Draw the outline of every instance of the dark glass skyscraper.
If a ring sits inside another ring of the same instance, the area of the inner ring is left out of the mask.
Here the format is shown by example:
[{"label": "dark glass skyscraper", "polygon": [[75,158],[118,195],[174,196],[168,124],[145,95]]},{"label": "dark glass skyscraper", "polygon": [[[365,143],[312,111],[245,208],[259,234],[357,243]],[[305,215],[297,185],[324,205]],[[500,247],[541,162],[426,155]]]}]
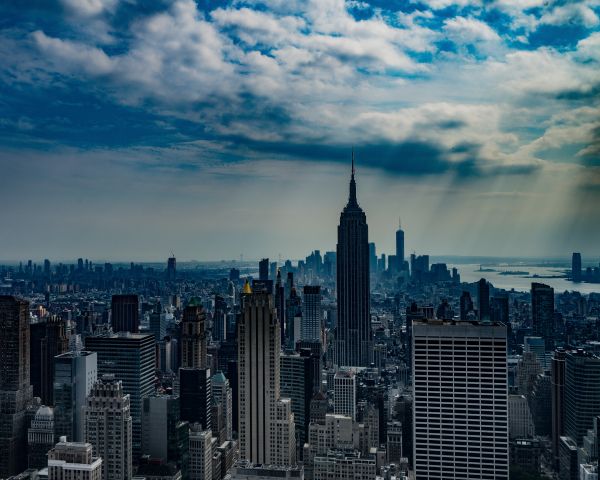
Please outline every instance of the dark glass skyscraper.
[{"label": "dark glass skyscraper", "polygon": [[547,285],[533,282],[531,286],[531,310],[533,331],[534,335],[544,338],[546,350],[549,351],[553,349],[554,325],[554,289]]},{"label": "dark glass skyscraper", "polygon": [[399,271],[403,270],[404,266],[404,257],[405,253],[404,242],[404,232],[399,225],[398,231],[397,229],[396,234],[396,256],[397,270]]},{"label": "dark glass skyscraper", "polygon": [[482,278],[478,283],[478,312],[480,321],[489,321],[491,317],[490,312],[490,289],[489,285],[486,280]]},{"label": "dark glass skyscraper", "polygon": [[370,318],[369,250],[368,241],[368,227],[365,214],[358,204],[356,196],[356,185],[354,175],[354,157],[353,159],[349,198],[348,202],[341,214],[338,229],[337,258],[337,286],[338,320],[336,331],[336,355],[335,360],[338,366],[369,366],[372,360],[373,345]]},{"label": "dark glass skyscraper", "polygon": [[576,282],[581,281],[582,273],[582,264],[581,253],[575,252],[572,255],[572,280]]},{"label": "dark glass skyscraper", "polygon": [[267,258],[263,258],[259,263],[259,280],[264,281],[268,280],[269,278],[269,259]]},{"label": "dark glass skyscraper", "polygon": [[138,295],[112,295],[111,312],[111,320],[113,332],[116,333],[124,331],[125,332],[137,333],[139,329]]}]

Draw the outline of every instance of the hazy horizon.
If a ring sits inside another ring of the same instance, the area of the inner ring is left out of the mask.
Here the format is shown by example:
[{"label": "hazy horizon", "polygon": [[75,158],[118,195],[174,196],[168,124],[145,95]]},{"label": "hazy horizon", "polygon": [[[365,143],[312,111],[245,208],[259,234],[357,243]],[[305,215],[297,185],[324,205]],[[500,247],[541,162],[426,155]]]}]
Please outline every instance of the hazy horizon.
[{"label": "hazy horizon", "polygon": [[389,1],[218,1],[166,0],[149,4],[111,0],[93,1],[53,0],[49,2],[1,5],[0,141],[0,256],[7,259],[96,257],[141,260],[167,256],[172,249],[180,259],[258,258],[280,254],[285,258],[302,258],[313,249],[335,248],[339,215],[347,199],[351,148],[356,150],[358,202],[366,212],[370,238],[379,252],[392,253],[399,217],[406,232],[406,253],[514,256],[568,256],[576,250],[589,260],[600,255],[600,6],[595,2],[441,0]]}]

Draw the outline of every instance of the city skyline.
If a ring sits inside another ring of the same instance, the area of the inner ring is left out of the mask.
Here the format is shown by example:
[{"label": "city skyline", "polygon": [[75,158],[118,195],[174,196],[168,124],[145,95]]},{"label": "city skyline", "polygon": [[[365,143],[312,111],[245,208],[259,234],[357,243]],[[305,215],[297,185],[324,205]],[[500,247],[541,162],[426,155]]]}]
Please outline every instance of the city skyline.
[{"label": "city skyline", "polygon": [[172,250],[182,259],[260,258],[280,252],[284,258],[300,258],[307,249],[336,245],[333,224],[342,205],[351,146],[355,146],[362,205],[369,218],[371,238],[382,251],[392,252],[397,218],[401,215],[406,233],[406,250],[442,255],[565,255],[578,250],[588,257],[598,256],[600,189],[598,137],[599,9],[596,2],[495,1],[347,2],[198,2],[174,0],[143,7],[130,2],[58,0],[46,5],[0,6],[5,23],[0,34],[2,105],[0,112],[0,166],[3,177],[0,220],[6,226],[0,234],[2,260],[17,260],[25,256],[55,258],[90,256],[109,259],[157,260]]}]

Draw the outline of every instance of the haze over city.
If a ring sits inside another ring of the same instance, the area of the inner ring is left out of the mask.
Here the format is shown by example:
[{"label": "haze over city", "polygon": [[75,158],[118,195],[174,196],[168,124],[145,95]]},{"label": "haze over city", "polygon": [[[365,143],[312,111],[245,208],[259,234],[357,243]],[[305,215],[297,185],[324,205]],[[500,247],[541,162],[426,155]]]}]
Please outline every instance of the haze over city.
[{"label": "haze over city", "polygon": [[379,251],[391,251],[399,216],[407,233],[407,250],[434,254],[559,257],[568,259],[571,251],[581,251],[587,259],[599,257],[600,219],[599,136],[600,37],[597,1],[548,2],[499,0],[494,2],[435,0],[411,1],[245,1],[223,2],[180,0],[153,2],[66,0],[51,2],[5,2],[1,7],[0,193],[0,257],[5,261],[29,258],[71,259],[78,257],[138,261],[163,259],[172,249],[180,259],[258,258],[281,253],[284,258],[302,258],[310,248],[330,249],[336,244],[335,228],[346,191],[351,147],[355,146],[361,205],[369,217],[369,240],[377,243]]}]

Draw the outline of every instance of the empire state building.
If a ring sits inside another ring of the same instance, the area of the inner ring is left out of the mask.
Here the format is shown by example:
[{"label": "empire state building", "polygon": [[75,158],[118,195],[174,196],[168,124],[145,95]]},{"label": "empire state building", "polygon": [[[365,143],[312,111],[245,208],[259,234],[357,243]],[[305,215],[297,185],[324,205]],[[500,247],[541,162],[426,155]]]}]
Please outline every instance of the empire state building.
[{"label": "empire state building", "polygon": [[368,367],[372,361],[373,344],[370,320],[369,250],[368,245],[368,227],[365,214],[358,204],[356,196],[356,184],[354,176],[354,154],[352,160],[352,171],[348,203],[341,213],[338,229],[337,258],[337,288],[338,318],[336,330],[336,336],[335,361],[338,366]]}]

